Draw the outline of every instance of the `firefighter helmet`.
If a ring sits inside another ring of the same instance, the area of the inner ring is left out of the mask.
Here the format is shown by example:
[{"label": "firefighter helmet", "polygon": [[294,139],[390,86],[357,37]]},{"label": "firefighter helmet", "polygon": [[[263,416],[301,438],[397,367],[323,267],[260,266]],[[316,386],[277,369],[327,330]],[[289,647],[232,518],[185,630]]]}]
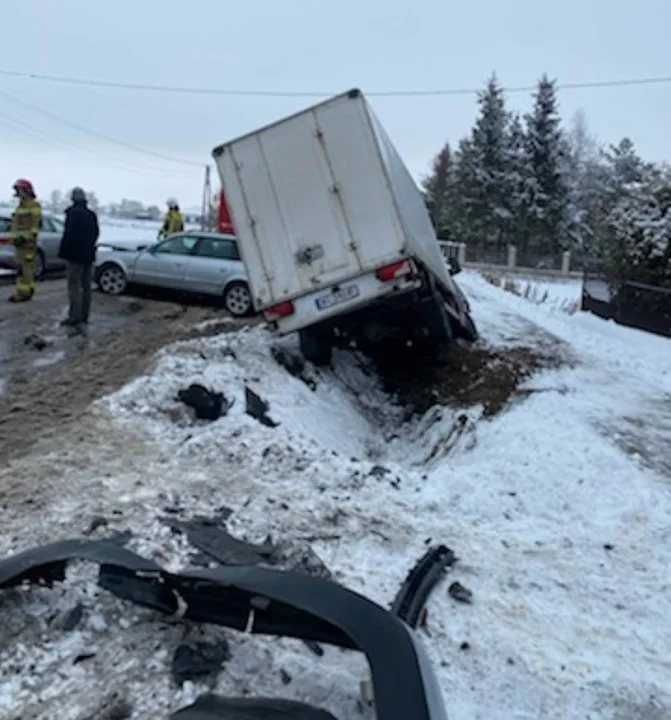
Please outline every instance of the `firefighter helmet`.
[{"label": "firefighter helmet", "polygon": [[29,193],[33,195],[35,194],[33,184],[29,180],[21,178],[21,179],[16,180],[12,188],[17,191],[21,190]]},{"label": "firefighter helmet", "polygon": [[177,209],[179,206],[178,201],[174,198],[169,198],[166,203],[169,208],[172,209]]}]

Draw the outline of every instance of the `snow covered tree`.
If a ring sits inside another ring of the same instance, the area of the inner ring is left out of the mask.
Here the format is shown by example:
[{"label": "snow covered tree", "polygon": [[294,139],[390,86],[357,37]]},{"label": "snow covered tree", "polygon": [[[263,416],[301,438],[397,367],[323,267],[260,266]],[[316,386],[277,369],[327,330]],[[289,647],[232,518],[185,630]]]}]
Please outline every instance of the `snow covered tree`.
[{"label": "snow covered tree", "polygon": [[663,167],[648,167],[639,174],[640,180],[623,184],[620,194],[605,223],[607,232],[602,248],[602,255],[607,272],[615,278],[622,280],[631,280],[656,286],[671,288],[671,171]]},{"label": "snow covered tree", "polygon": [[532,191],[532,169],[524,131],[519,114],[515,113],[510,117],[507,135],[507,173],[504,179],[505,187],[506,205],[510,213],[509,232],[509,243],[520,246],[526,250],[528,243],[528,216]]},{"label": "snow covered tree", "polygon": [[502,248],[507,244],[511,221],[508,193],[509,186],[508,145],[507,129],[508,119],[503,92],[494,74],[489,80],[484,91],[480,93],[478,100],[480,111],[470,138],[459,145],[457,179],[459,196],[460,216],[463,225],[467,228],[468,242],[489,248]]},{"label": "snow covered tree", "polygon": [[609,150],[605,155],[607,162],[611,166],[613,175],[613,183],[616,188],[621,188],[631,183],[637,183],[643,181],[645,173],[649,168],[638,155],[636,152],[634,144],[629,138],[623,138],[617,146],[611,145]]},{"label": "snow covered tree", "polygon": [[91,210],[95,212],[100,212],[100,203],[98,198],[95,192],[91,191],[87,193],[88,204]]},{"label": "snow covered tree", "polygon": [[60,213],[66,208],[66,204],[63,193],[58,190],[53,190],[49,196],[49,207],[53,213]]},{"label": "snow covered tree", "polygon": [[455,171],[452,153],[449,144],[447,142],[434,160],[432,171],[422,182],[427,206],[433,224],[439,238],[448,240],[452,239],[457,240],[454,233],[455,216],[454,197]]},{"label": "snow covered tree", "polygon": [[603,223],[608,212],[607,192],[610,185],[612,173],[604,161],[602,153],[596,140],[589,132],[585,116],[582,110],[574,116],[571,128],[565,138],[565,150],[563,156],[562,170],[567,191],[567,204],[566,219],[568,238],[572,251],[577,254],[594,252],[603,229]]},{"label": "snow covered tree", "polygon": [[526,139],[533,177],[528,219],[529,225],[529,244],[536,252],[556,253],[566,241],[566,215],[568,195],[562,168],[565,149],[560,124],[555,84],[545,74],[539,82],[534,98],[534,106],[532,112],[526,116]]}]

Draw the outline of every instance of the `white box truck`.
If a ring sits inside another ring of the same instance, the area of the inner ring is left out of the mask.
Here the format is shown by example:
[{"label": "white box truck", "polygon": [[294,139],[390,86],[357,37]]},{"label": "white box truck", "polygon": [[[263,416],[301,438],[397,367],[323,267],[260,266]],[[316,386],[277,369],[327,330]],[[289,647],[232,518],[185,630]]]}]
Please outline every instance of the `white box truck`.
[{"label": "white box truck", "polygon": [[458,337],[473,341],[477,336],[466,299],[452,279],[442,255],[422,195],[363,94],[355,89],[215,148],[213,152],[247,274],[254,304],[280,335],[298,331],[304,356],[317,364],[329,363],[333,344],[355,342],[364,351],[391,340],[432,348]]}]

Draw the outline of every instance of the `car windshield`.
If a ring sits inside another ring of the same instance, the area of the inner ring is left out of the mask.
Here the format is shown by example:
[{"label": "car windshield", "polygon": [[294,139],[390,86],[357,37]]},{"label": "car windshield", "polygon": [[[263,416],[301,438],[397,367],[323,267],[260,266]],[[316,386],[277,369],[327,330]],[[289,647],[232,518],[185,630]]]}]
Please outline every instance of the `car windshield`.
[{"label": "car windshield", "polygon": [[64,230],[64,224],[60,219],[53,217],[49,217],[50,220],[54,229],[54,232],[62,233]]}]

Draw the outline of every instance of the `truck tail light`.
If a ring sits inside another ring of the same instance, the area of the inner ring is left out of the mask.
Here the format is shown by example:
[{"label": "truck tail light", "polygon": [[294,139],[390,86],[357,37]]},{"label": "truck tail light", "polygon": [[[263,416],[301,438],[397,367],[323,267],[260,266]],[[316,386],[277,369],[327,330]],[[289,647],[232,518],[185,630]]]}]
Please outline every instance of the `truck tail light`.
[{"label": "truck tail light", "polygon": [[268,321],[272,321],[293,315],[295,311],[295,307],[292,301],[286,301],[267,309],[266,312],[266,318]]},{"label": "truck tail light", "polygon": [[376,271],[377,278],[382,282],[388,282],[416,272],[416,267],[412,260],[402,260],[381,268]]}]

